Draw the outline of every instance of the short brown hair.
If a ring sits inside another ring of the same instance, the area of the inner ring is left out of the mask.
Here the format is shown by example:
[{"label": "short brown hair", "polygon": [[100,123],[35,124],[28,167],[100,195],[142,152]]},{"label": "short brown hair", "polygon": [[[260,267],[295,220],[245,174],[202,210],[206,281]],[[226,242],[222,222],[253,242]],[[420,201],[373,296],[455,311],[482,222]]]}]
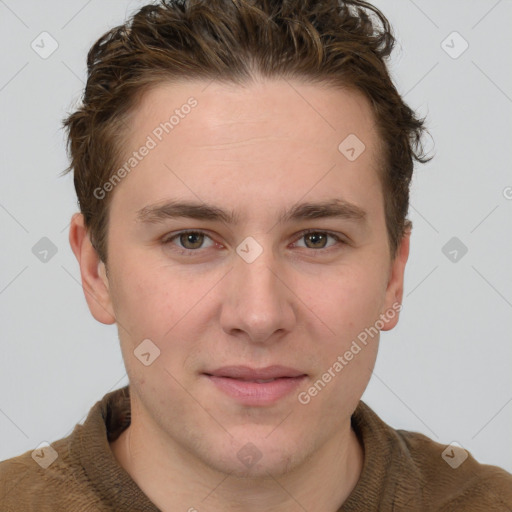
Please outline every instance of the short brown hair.
[{"label": "short brown hair", "polygon": [[99,38],[89,51],[87,59],[88,75],[81,106],[64,120],[63,125],[68,131],[68,151],[71,163],[64,173],[74,170],[74,183],[80,208],[93,244],[103,262],[107,261],[107,233],[110,196],[99,198],[93,192],[109,180],[120,163],[129,128],[126,119],[132,113],[145,92],[155,85],[186,79],[204,79],[243,84],[253,80],[257,74],[266,78],[295,78],[315,83],[323,83],[359,90],[369,99],[384,152],[379,166],[384,195],[386,223],[391,256],[395,256],[402,237],[412,224],[406,219],[409,205],[409,187],[415,160],[423,163],[431,159],[425,157],[421,141],[424,119],[419,119],[403,101],[392,82],[386,64],[395,42],[389,22],[377,8],[363,0],[161,0],[158,4],[145,5],[125,23],[112,29]]}]

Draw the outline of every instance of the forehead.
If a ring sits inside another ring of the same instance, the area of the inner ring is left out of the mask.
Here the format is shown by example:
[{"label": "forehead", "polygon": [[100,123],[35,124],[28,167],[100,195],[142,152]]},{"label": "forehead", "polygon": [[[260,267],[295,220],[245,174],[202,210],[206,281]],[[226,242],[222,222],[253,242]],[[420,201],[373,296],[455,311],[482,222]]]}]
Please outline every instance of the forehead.
[{"label": "forehead", "polygon": [[[324,83],[309,83],[280,79],[261,79],[244,85],[212,81],[184,81],[156,84],[145,93],[131,117],[138,119],[135,128],[142,128],[147,132],[153,125],[144,123],[164,122],[170,120],[174,111],[179,118],[173,121],[176,135],[180,130],[175,130],[184,118],[191,117],[187,123],[197,128],[199,123],[201,130],[196,132],[196,137],[209,138],[218,142],[232,142],[233,137],[243,131],[260,129],[263,123],[274,130],[276,135],[290,134],[310,140],[317,137],[331,135],[335,143],[341,136],[356,132],[371,145],[375,122],[369,102],[361,92],[352,89],[330,86]],[[192,110],[187,106],[192,100],[197,104]],[[303,129],[299,134],[297,122]]]},{"label": "forehead", "polygon": [[152,148],[121,185],[131,197],[141,203],[179,196],[203,200],[221,197],[226,192],[225,201],[232,200],[234,191],[239,197],[281,204],[286,195],[297,200],[309,193],[331,198],[338,191],[346,200],[355,199],[356,188],[372,188],[378,180],[379,142],[369,101],[356,91],[318,84],[309,84],[281,79],[257,81],[243,86],[218,82],[194,81],[159,84],[145,94],[129,120],[132,131],[127,141],[125,159],[151,140]]}]

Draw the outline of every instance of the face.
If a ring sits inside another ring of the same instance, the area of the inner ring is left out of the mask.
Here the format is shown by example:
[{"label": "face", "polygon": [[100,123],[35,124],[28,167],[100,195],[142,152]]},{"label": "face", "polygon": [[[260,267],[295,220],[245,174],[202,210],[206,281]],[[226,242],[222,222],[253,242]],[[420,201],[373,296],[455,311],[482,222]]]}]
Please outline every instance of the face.
[{"label": "face", "polygon": [[[384,213],[384,198],[378,174],[379,142],[370,106],[364,97],[353,91],[275,80],[243,86],[195,82],[159,86],[146,95],[128,123],[134,128],[127,145],[126,161],[136,152],[145,153],[113,189],[108,232],[108,278],[101,272],[87,299],[94,316],[105,324],[116,320],[133,400],[141,424],[164,441],[166,447],[213,468],[234,474],[280,474],[298,465],[345,428],[368,383],[379,347],[375,326],[385,331],[396,325],[409,240],[405,240],[396,260],[390,260]],[[287,367],[272,373],[235,373],[222,367],[242,366],[258,371],[276,365]],[[177,202],[194,203],[202,208],[180,209],[181,214],[195,212],[193,217],[173,216]],[[161,126],[178,109],[172,129]],[[240,463],[245,456],[259,459],[255,465]],[[215,208],[202,217],[205,205]],[[279,377],[268,383],[254,382]]]}]

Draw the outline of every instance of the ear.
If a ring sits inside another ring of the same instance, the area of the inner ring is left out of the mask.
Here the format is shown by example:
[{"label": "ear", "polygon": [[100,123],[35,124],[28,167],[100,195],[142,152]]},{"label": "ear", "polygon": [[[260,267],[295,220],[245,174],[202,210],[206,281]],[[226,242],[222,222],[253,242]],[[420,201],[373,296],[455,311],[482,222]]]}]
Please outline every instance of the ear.
[{"label": "ear", "polygon": [[403,297],[404,279],[405,268],[409,254],[411,229],[407,229],[402,239],[396,255],[391,264],[385,298],[385,308],[380,317],[384,323],[384,327],[381,330],[385,331],[393,329],[398,322]]},{"label": "ear", "polygon": [[114,324],[115,320],[109,288],[109,284],[104,263],[100,259],[95,249],[91,243],[87,228],[86,228],[83,214],[77,213],[72,216],[69,234],[69,241],[72,249],[79,264],[83,289],[88,306],[92,314],[97,321],[106,324]]}]

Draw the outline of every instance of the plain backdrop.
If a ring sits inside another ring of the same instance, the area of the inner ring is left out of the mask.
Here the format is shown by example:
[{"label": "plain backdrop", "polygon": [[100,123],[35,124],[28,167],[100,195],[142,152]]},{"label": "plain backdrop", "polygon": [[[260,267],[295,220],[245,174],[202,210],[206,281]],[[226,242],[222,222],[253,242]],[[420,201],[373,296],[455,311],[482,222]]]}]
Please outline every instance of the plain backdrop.
[{"label": "plain backdrop", "polygon": [[[433,142],[425,141],[436,157],[429,164],[417,167],[412,186],[410,216],[414,224],[409,262],[406,269],[403,311],[396,329],[383,333],[374,374],[363,398],[386,422],[396,428],[421,432],[441,444],[459,443],[481,462],[498,465],[512,472],[512,264],[512,178],[510,157],[512,124],[511,2],[506,0],[382,0],[375,3],[390,19],[399,42],[390,66],[397,86],[410,106],[426,117]],[[119,347],[116,327],[98,324],[89,313],[80,283],[79,267],[68,244],[68,224],[77,206],[71,175],[58,177],[68,164],[61,121],[79,103],[86,76],[86,53],[95,40],[146,2],[131,0],[45,0],[0,0],[0,38],[2,46],[0,73],[0,106],[1,176],[0,199],[1,250],[0,273],[1,348],[0,367],[0,461],[68,435],[104,394],[128,383]],[[40,261],[39,247],[50,247],[46,261]]]}]

